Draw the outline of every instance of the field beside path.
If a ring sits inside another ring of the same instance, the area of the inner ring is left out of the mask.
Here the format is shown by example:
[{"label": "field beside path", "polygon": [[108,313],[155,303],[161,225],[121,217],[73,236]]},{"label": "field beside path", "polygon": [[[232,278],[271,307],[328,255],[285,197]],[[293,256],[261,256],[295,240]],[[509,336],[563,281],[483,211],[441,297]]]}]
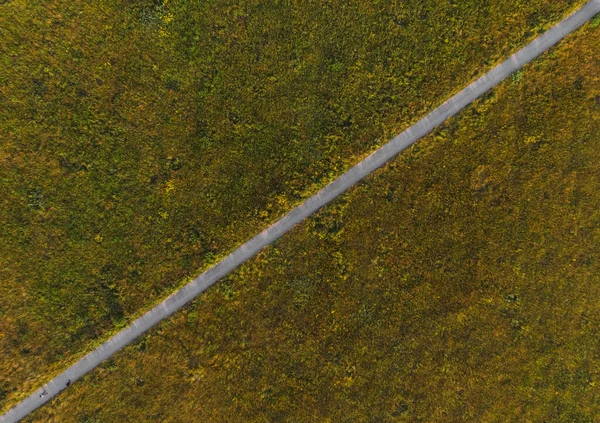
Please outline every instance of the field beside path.
[{"label": "field beside path", "polygon": [[409,1],[378,4],[371,2],[274,2],[269,5],[252,2],[103,0],[82,4],[60,0],[0,1],[0,409],[5,410],[175,289],[255,234],[358,160],[579,5],[577,0],[497,1]]},{"label": "field beside path", "polygon": [[595,19],[470,106],[227,277],[187,307],[100,366],[25,421],[70,423],[162,421],[259,422],[291,421],[378,422],[591,422],[599,420],[600,340],[600,148],[600,18]]}]

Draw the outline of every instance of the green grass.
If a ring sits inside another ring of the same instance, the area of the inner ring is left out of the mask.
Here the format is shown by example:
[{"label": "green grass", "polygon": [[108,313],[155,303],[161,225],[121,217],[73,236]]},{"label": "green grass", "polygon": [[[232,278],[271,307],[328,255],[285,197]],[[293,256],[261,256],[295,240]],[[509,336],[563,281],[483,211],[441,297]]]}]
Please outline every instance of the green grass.
[{"label": "green grass", "polygon": [[598,29],[588,26],[524,69],[519,85],[509,79],[326,208],[297,227],[179,313],[89,375],[26,421],[77,422],[93,417],[99,421],[324,422],[591,422],[599,420],[600,275],[600,81],[596,76],[600,69]]},{"label": "green grass", "polygon": [[263,228],[311,193],[540,32],[583,1],[574,0],[478,1],[335,2],[320,4],[273,2],[268,6],[252,2],[132,1],[102,0],[82,4],[67,1],[13,0],[0,4],[0,287],[0,410],[14,403],[165,295]]}]

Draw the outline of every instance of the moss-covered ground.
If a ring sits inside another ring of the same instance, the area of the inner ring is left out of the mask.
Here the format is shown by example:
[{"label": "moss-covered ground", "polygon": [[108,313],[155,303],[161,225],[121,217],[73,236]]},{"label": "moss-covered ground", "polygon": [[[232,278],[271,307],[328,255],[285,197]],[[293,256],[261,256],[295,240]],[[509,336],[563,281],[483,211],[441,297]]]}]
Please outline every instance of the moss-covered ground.
[{"label": "moss-covered ground", "polygon": [[600,107],[600,32],[597,19],[518,73],[343,196],[292,231],[175,316],[120,353],[29,418],[29,422],[332,422],[591,422],[600,420]]},{"label": "moss-covered ground", "polygon": [[0,410],[19,399],[185,281],[283,214],[296,203],[470,81],[583,2],[578,0],[477,1],[291,2],[152,0],[100,0],[88,3],[57,0],[3,0],[0,9]]}]

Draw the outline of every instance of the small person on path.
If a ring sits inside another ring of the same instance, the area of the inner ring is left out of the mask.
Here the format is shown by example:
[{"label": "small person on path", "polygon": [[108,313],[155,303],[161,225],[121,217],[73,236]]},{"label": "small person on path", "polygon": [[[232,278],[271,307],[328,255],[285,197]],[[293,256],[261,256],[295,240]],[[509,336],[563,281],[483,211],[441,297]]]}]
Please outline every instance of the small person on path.
[{"label": "small person on path", "polygon": [[44,387],[43,391],[39,396],[40,398],[46,395],[47,393],[47,392]]},{"label": "small person on path", "polygon": [[66,386],[69,387],[71,383],[71,380],[70,379],[66,382]]}]

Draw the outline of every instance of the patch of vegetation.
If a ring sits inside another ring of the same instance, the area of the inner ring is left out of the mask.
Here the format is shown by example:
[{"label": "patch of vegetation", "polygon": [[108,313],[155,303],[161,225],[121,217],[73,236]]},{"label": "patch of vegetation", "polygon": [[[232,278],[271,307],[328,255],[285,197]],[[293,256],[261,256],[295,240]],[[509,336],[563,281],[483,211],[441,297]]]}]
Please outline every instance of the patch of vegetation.
[{"label": "patch of vegetation", "polygon": [[[583,1],[576,0],[474,1],[328,2],[318,5],[275,1],[270,3],[164,0],[71,2],[62,0],[14,0],[0,5],[0,268],[0,306],[0,376],[18,389],[5,394],[0,408],[7,408],[184,282],[287,212],[290,208],[500,60]],[[337,219],[321,219],[318,230],[326,243],[344,236],[347,230]],[[299,309],[305,309],[315,287],[299,285],[294,293]],[[382,312],[365,306],[364,319],[377,322]],[[222,295],[227,302],[239,302],[236,290]],[[342,273],[351,271],[339,256],[334,261]],[[497,188],[491,178],[479,196]],[[27,334],[21,336],[18,321],[26,322]],[[272,387],[268,399],[282,394]],[[223,345],[212,345],[216,355]]]},{"label": "patch of vegetation", "polygon": [[[144,352],[132,345],[114,357],[117,367],[110,375],[99,369],[26,421],[74,422],[95,410],[100,421],[179,421],[191,415],[198,421],[231,422],[295,421],[376,422],[590,422],[599,420],[600,348],[600,166],[600,81],[598,77],[600,40],[589,26],[526,68],[520,85],[507,80],[486,99],[475,103],[390,163],[228,277],[225,287],[214,286],[191,305],[144,336]],[[146,382],[140,388],[131,382],[140,377]],[[334,221],[344,230],[330,232]],[[545,140],[537,143],[527,142],[530,137]],[[572,89],[577,82],[584,90]]]},{"label": "patch of vegetation", "polygon": [[590,28],[593,29],[594,29],[600,26],[600,14],[597,14],[590,22]]}]

